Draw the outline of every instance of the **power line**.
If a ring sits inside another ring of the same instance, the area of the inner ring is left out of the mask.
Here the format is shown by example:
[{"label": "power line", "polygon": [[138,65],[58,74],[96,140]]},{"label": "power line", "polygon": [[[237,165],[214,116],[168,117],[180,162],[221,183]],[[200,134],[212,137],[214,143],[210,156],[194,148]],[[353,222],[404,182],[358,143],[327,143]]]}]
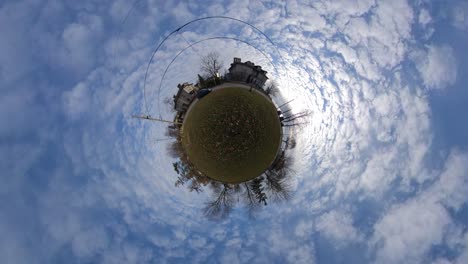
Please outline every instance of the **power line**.
[{"label": "power line", "polygon": [[221,39],[225,39],[237,41],[241,42],[251,47],[252,47],[258,51],[268,60],[275,70],[277,72],[279,72],[277,68],[270,58],[261,50],[255,46],[246,41],[237,38],[229,37],[212,37],[204,39],[203,39],[193,43],[183,49],[175,56],[173,58],[166,68],[162,76],[158,89],[157,101],[158,105],[158,112],[161,118],[160,101],[160,93],[162,85],[168,70],[172,64],[177,58],[179,56],[186,50],[202,42],[210,40]]},{"label": "power line", "polygon": [[126,24],[127,21],[131,14],[135,9],[139,0],[134,0],[131,6],[131,7],[126,14],[119,24],[119,30],[118,30],[116,38],[117,40],[112,47],[112,51],[113,61],[115,63],[115,67],[118,67],[119,63],[120,65],[120,60],[118,59],[116,54],[117,52],[117,47],[121,38],[121,36],[123,29],[123,25]]},{"label": "power line", "polygon": [[183,35],[183,32],[179,32],[179,34],[187,43],[187,44],[191,46],[193,51],[198,54],[201,59],[202,57],[202,55],[194,48],[193,47],[192,43],[186,39]]},{"label": "power line", "polygon": [[279,51],[276,44],[262,31],[253,25],[245,21],[236,18],[225,16],[208,16],[206,17],[199,18],[188,22],[174,30],[162,40],[154,50],[148,63],[145,73],[143,89],[144,97],[145,108],[148,115],[149,115],[149,109],[146,96],[146,83],[150,66],[157,52],[167,39],[168,39],[174,34],[178,32],[185,27],[193,23],[203,20],[220,18],[221,19],[227,19],[239,22],[245,24],[249,26],[258,32],[262,35],[273,45],[282,61],[285,62]]}]

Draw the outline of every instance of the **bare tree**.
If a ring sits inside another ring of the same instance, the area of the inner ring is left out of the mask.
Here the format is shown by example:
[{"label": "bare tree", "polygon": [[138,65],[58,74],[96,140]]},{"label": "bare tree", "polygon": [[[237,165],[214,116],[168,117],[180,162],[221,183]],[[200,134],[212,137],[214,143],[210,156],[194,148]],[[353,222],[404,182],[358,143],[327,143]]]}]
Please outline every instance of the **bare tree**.
[{"label": "bare tree", "polygon": [[183,147],[180,141],[178,140],[171,142],[167,147],[167,151],[170,156],[174,158],[180,158],[184,153]]},{"label": "bare tree", "polygon": [[259,208],[259,204],[257,200],[256,199],[255,194],[252,189],[250,184],[246,182],[245,182],[243,183],[242,183],[244,191],[243,196],[243,201],[247,207],[250,216],[253,216],[253,213]]},{"label": "bare tree", "polygon": [[291,122],[297,119],[305,118],[306,117],[310,115],[310,112],[307,110],[294,114],[290,114],[289,116],[284,117],[283,122]]},{"label": "bare tree", "polygon": [[273,200],[278,201],[284,201],[289,199],[291,195],[291,187],[289,183],[289,178],[286,170],[281,170],[275,171],[271,170],[265,172],[265,190],[269,193]]},{"label": "bare tree", "polygon": [[222,67],[222,63],[219,58],[220,54],[216,52],[210,52],[202,58],[201,65],[201,72],[208,78],[215,77],[220,71]]},{"label": "bare tree", "polygon": [[293,169],[291,167],[292,163],[291,161],[291,157],[286,155],[286,152],[283,150],[275,161],[273,165],[264,173],[265,177],[265,189],[268,193],[272,200],[279,201],[283,201],[288,200],[291,196],[292,188],[290,183],[291,177],[294,173]]},{"label": "bare tree", "polygon": [[185,163],[179,160],[180,161],[175,162],[172,164],[175,171],[179,176],[178,179],[175,184],[177,186],[182,185],[191,180],[191,168]]},{"label": "bare tree", "polygon": [[201,182],[195,179],[196,180],[194,180],[192,179],[189,187],[188,188],[190,192],[195,191],[198,193],[203,191],[202,186],[203,188],[202,183],[199,183]]},{"label": "bare tree", "polygon": [[282,111],[282,113],[283,115],[293,110],[292,109],[292,108],[287,109],[289,110]]},{"label": "bare tree", "polygon": [[305,119],[309,117],[311,115],[310,111],[306,110],[295,114],[290,114],[290,115],[283,118],[282,121],[282,126],[285,127],[300,127],[308,123],[307,122]]},{"label": "bare tree", "polygon": [[268,95],[275,96],[279,91],[278,84],[274,81],[273,80],[267,88],[266,87],[265,93]]},{"label": "bare tree", "polygon": [[223,219],[228,216],[231,211],[234,204],[233,191],[231,187],[227,184],[223,184],[222,188],[215,188],[215,190],[221,190],[217,194],[217,198],[213,201],[207,203],[204,209],[204,214],[209,218],[214,220],[218,220]]},{"label": "bare tree", "polygon": [[304,122],[300,123],[293,122],[292,123],[282,124],[283,127],[302,127],[308,123]]},{"label": "bare tree", "polygon": [[294,149],[296,147],[297,143],[296,139],[295,138],[291,138],[290,141],[289,147],[290,149]]},{"label": "bare tree", "polygon": [[256,200],[257,198],[258,203],[263,203],[266,207],[267,203],[267,197],[264,191],[264,187],[262,185],[264,178],[265,177],[261,176],[254,179],[250,182],[250,186],[252,190],[255,195]]},{"label": "bare tree", "polygon": [[284,144],[285,144],[284,149],[294,149],[296,147],[297,143],[295,138],[291,136],[287,136],[286,139],[284,139],[282,140]]},{"label": "bare tree", "polygon": [[166,136],[170,138],[175,138],[176,138],[176,140],[179,135],[179,131],[178,127],[174,126],[176,125],[170,125],[172,126],[168,126],[166,132],[165,131],[165,136]]}]

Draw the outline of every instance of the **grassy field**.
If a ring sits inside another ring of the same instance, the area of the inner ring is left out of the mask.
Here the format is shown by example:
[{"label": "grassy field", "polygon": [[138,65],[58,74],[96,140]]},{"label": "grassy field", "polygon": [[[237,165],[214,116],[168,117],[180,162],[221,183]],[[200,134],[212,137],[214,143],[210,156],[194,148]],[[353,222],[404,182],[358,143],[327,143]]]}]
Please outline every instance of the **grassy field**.
[{"label": "grassy field", "polygon": [[254,91],[250,92],[248,89],[231,87],[215,90],[197,102],[189,112],[185,118],[183,126],[182,144],[190,160],[200,172],[213,179],[229,183],[237,183],[247,181],[258,176],[264,172],[274,159],[279,147],[281,126],[273,103],[268,99]]}]

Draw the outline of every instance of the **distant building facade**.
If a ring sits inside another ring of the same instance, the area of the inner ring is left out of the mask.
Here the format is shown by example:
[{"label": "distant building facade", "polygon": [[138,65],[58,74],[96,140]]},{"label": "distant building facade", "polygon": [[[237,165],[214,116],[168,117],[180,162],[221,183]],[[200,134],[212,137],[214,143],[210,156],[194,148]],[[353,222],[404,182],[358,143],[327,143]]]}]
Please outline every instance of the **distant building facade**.
[{"label": "distant building facade", "polygon": [[240,58],[235,58],[229,69],[229,71],[225,78],[229,81],[237,81],[246,83],[251,84],[256,88],[261,89],[267,80],[268,78],[266,75],[267,72],[263,70],[261,66],[256,65],[249,61],[243,63]]},{"label": "distant building facade", "polygon": [[176,95],[174,95],[174,107],[177,112],[185,112],[198,91],[198,88],[192,84],[188,83],[184,83],[182,84],[178,84],[178,89],[179,89]]}]

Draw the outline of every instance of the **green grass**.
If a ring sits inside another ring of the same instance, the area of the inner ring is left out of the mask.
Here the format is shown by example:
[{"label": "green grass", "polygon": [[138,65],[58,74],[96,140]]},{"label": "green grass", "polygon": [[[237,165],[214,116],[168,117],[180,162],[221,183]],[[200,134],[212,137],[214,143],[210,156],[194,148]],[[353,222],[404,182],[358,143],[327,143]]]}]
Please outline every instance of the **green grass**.
[{"label": "green grass", "polygon": [[254,91],[250,92],[248,89],[232,87],[215,90],[197,102],[188,113],[183,124],[182,144],[192,164],[205,175],[215,180],[230,183],[237,183],[247,181],[256,177],[263,173],[275,158],[279,147],[281,126],[273,103],[268,99]]}]

